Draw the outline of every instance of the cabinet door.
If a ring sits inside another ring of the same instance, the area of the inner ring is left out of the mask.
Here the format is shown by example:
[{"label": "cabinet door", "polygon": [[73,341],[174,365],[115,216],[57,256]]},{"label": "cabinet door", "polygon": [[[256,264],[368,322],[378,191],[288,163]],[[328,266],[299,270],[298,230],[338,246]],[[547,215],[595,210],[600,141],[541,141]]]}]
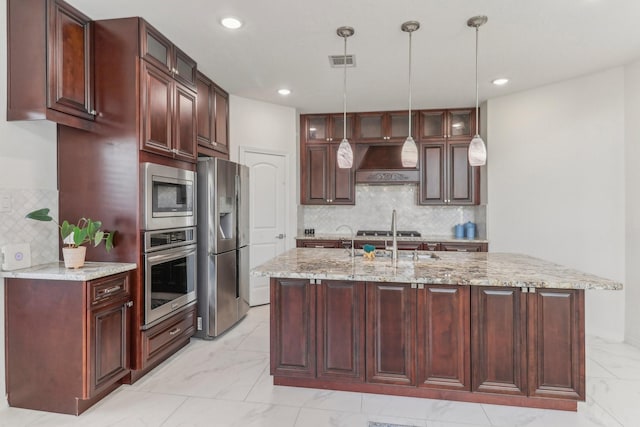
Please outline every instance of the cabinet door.
[{"label": "cabinet door", "polygon": [[446,144],[444,140],[438,142],[420,143],[420,164],[422,165],[420,173],[419,200],[419,204],[424,205],[438,205],[445,204],[446,197],[445,176],[445,168]]},{"label": "cabinet door", "polygon": [[585,357],[584,334],[584,290],[548,289],[537,289],[535,293],[528,293],[528,318],[529,396],[585,400]]},{"label": "cabinet door", "polygon": [[475,133],[475,109],[457,109],[455,110],[448,110],[447,115],[447,137],[450,139],[462,139],[468,142]]},{"label": "cabinet door", "polygon": [[306,155],[304,159],[302,168],[303,180],[303,193],[301,199],[304,204],[324,204],[329,203],[328,183],[329,163],[329,154],[328,145],[308,145],[305,149]]},{"label": "cabinet door", "polygon": [[275,375],[281,375],[301,377],[314,377],[316,373],[316,298],[315,285],[311,285],[309,279],[278,279],[272,278],[270,284],[270,299],[271,303],[270,326],[271,335],[270,374]]},{"label": "cabinet door", "polygon": [[212,120],[214,117],[214,100],[212,96],[213,92],[213,82],[201,73],[198,72],[196,80],[197,102],[197,135],[198,143],[208,147],[210,146],[214,138],[213,130],[214,128],[214,124]]},{"label": "cabinet door", "polygon": [[129,311],[127,307],[127,300],[121,300],[115,303],[91,312],[90,333],[91,350],[90,355],[90,395],[95,396],[102,388],[110,385],[121,378],[124,372],[129,369],[129,341],[130,337],[129,322]]},{"label": "cabinet door", "polygon": [[48,35],[47,44],[48,66],[48,88],[47,107],[65,113],[92,120],[94,116],[93,107],[93,72],[91,20],[83,14],[61,1],[50,1],[48,15]]},{"label": "cabinet door", "polygon": [[173,63],[173,44],[150,24],[141,19],[140,33],[141,47],[141,57],[154,65],[167,74],[172,75],[174,66]]},{"label": "cabinet door", "polygon": [[196,105],[196,94],[182,85],[175,83],[175,109],[174,114],[175,120],[173,140],[173,150],[176,158],[194,162],[196,159],[196,142],[197,138],[196,129],[196,118],[197,114]]},{"label": "cabinet door", "polygon": [[469,347],[470,343],[470,325],[469,320],[470,298],[470,290],[468,286],[447,286],[437,285],[418,290],[417,309],[418,386],[423,387],[446,389],[465,390],[471,390],[470,371],[471,367]]},{"label": "cabinet door", "polygon": [[445,125],[446,121],[445,111],[439,110],[426,110],[424,111],[420,111],[419,118],[419,131],[418,135],[420,140],[439,139],[444,139],[446,135]]},{"label": "cabinet door", "polygon": [[173,80],[169,76],[150,64],[141,60],[141,70],[142,76],[141,89],[142,133],[141,149],[172,156],[172,112],[174,84]]},{"label": "cabinet door", "polygon": [[468,164],[468,152],[469,142],[450,142],[448,145],[449,171],[447,183],[448,191],[447,204],[464,205],[474,204],[475,200],[474,194],[475,192],[475,185],[474,174],[478,172]]},{"label": "cabinet door", "polygon": [[330,141],[330,117],[327,115],[305,115],[301,117],[301,127],[305,143],[325,143]]},{"label": "cabinet door", "polygon": [[360,382],[364,382],[365,352],[364,330],[365,314],[364,283],[347,281],[322,281],[320,285],[316,285],[317,309],[317,378],[333,380],[342,379]]},{"label": "cabinet door", "polygon": [[221,152],[228,153],[229,139],[228,131],[229,109],[229,94],[214,84],[215,117],[215,131],[214,133],[215,137],[214,141],[216,145],[215,149]]},{"label": "cabinet door", "polygon": [[[409,131],[409,115],[408,111],[395,112],[387,113],[386,118],[386,130],[387,140],[393,142],[404,142],[408,135]],[[417,139],[416,128],[417,130],[417,120],[418,116],[414,111],[412,114],[411,125],[412,129],[411,133],[413,138]]]},{"label": "cabinet door", "polygon": [[[337,164],[337,152],[340,144],[331,144],[329,152],[329,169],[328,173],[329,183],[329,199],[331,204],[355,204],[355,167],[347,168],[339,168]],[[351,149],[354,149],[353,144]]]},{"label": "cabinet door", "polygon": [[334,142],[341,142],[346,132],[346,137],[351,143],[353,139],[353,114],[346,114],[346,129],[345,129],[344,124],[344,118],[343,114],[335,114],[330,116],[330,140]]},{"label": "cabinet door", "polygon": [[471,295],[472,363],[472,391],[516,395],[527,395],[527,363],[526,320],[527,309],[526,302],[526,294],[519,288],[472,287]]},{"label": "cabinet door", "polygon": [[366,378],[367,382],[404,385],[416,385],[416,368],[415,345],[416,331],[415,326],[416,304],[415,291],[410,284],[401,284],[376,282],[367,284],[366,293],[367,304],[366,309]]},{"label": "cabinet door", "polygon": [[195,61],[184,52],[178,48],[174,46],[174,64],[173,75],[176,80],[193,90],[196,90],[196,77],[197,65]]},{"label": "cabinet door", "polygon": [[386,140],[387,138],[384,127],[384,113],[360,113],[356,115],[357,127],[357,134],[356,139],[363,142],[378,141]]}]

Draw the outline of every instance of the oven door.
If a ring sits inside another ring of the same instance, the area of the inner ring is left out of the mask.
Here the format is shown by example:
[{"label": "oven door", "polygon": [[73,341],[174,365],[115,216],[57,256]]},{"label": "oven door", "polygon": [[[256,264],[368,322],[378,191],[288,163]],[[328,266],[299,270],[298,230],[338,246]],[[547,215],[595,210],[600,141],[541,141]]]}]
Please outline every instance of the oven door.
[{"label": "oven door", "polygon": [[145,270],[145,329],[151,326],[162,318],[183,307],[196,299],[196,277],[197,273],[196,264],[197,253],[195,244],[144,254]]}]

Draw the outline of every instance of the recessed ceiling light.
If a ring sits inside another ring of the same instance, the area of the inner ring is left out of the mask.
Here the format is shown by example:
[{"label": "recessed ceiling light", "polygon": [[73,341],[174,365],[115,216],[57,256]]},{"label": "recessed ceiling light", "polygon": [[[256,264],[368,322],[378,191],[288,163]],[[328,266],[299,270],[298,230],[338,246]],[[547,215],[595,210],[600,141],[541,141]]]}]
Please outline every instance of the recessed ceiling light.
[{"label": "recessed ceiling light", "polygon": [[221,24],[226,28],[231,29],[237,29],[241,27],[242,26],[242,22],[236,18],[230,17],[226,17],[221,20]]},{"label": "recessed ceiling light", "polygon": [[278,93],[281,95],[286,96],[290,94],[292,92],[288,89],[284,88],[280,89],[279,88]]},{"label": "recessed ceiling light", "polygon": [[495,79],[491,82],[495,85],[500,86],[507,84],[509,81],[509,79],[507,78],[496,78],[498,79]]}]

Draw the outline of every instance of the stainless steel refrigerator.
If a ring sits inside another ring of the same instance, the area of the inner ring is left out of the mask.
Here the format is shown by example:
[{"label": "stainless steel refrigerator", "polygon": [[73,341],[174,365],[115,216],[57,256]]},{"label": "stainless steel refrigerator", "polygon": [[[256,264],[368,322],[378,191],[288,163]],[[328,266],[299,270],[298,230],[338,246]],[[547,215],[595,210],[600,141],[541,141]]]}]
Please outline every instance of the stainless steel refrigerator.
[{"label": "stainless steel refrigerator", "polygon": [[215,158],[200,158],[197,169],[198,263],[197,290],[198,300],[197,338],[211,339],[224,332],[240,320],[249,310],[249,204],[248,190],[249,171],[248,167],[232,162]]}]

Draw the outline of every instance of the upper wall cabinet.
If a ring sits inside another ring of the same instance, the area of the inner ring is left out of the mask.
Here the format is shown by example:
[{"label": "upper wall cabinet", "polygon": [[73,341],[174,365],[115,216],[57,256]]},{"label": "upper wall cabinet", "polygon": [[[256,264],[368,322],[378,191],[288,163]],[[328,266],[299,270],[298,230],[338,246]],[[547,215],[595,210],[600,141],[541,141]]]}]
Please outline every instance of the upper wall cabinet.
[{"label": "upper wall cabinet", "polygon": [[346,119],[346,130],[344,126],[344,114],[323,114],[319,115],[315,114],[303,116],[306,119],[302,120],[304,140],[307,143],[341,142],[346,133],[346,137],[350,142],[353,138],[353,114],[347,114]]},{"label": "upper wall cabinet", "polygon": [[453,139],[461,139],[470,140],[475,132],[475,122],[474,117],[475,109],[465,109],[439,110],[424,110],[420,111],[419,139],[423,141],[434,140],[440,140],[444,138]]},{"label": "upper wall cabinet", "polygon": [[197,136],[199,153],[206,155],[216,155],[208,150],[228,155],[229,149],[228,119],[229,119],[229,94],[218,86],[202,73],[198,72],[196,76],[197,96]]},{"label": "upper wall cabinet", "polygon": [[92,26],[91,19],[61,0],[7,0],[8,51],[8,97],[7,120],[36,120],[45,119],[76,128],[91,129],[96,112],[94,108],[94,79],[92,41]]},{"label": "upper wall cabinet", "polygon": [[141,57],[159,67],[164,71],[171,75],[174,79],[194,90],[196,89],[196,72],[197,66],[196,62],[182,51],[152,26],[143,19],[141,27]]},{"label": "upper wall cabinet", "polygon": [[[358,113],[356,116],[357,129],[356,142],[378,142],[382,141],[395,142],[402,142],[408,137],[409,123],[409,116],[408,112],[400,111],[395,111],[391,112]],[[415,136],[417,117],[415,111],[412,115],[412,136]]]}]

